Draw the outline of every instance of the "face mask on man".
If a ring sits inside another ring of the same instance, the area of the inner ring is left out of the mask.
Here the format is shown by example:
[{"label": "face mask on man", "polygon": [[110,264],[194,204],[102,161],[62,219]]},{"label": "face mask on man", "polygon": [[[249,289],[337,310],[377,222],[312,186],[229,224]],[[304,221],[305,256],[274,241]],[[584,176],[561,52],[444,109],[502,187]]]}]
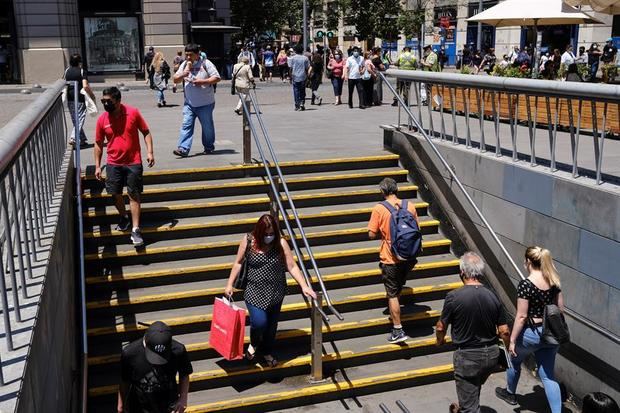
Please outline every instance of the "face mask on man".
[{"label": "face mask on man", "polygon": [[275,237],[275,235],[271,234],[273,235],[265,235],[263,239],[264,243],[266,244],[270,244],[274,241]]},{"label": "face mask on man", "polygon": [[105,100],[107,101],[103,102],[103,108],[109,113],[115,112],[114,111],[116,107],[115,103],[109,100]]},{"label": "face mask on man", "polygon": [[355,51],[357,52],[353,52],[353,55],[355,58],[359,57],[359,52]]}]

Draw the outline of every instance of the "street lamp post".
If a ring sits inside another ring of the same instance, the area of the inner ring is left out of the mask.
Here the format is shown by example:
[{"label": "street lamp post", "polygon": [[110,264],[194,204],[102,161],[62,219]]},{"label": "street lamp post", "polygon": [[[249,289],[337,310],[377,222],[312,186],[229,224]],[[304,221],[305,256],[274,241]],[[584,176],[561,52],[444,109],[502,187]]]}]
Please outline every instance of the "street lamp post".
[{"label": "street lamp post", "polygon": [[303,0],[303,30],[302,28],[303,34],[303,43],[304,53],[307,49],[308,45],[308,26],[307,5],[307,0]]},{"label": "street lamp post", "polygon": [[[482,50],[481,49],[482,33],[482,23],[478,21],[477,30],[477,41],[476,46],[478,51]],[[483,0],[479,0],[478,11],[480,14],[483,10]]]}]

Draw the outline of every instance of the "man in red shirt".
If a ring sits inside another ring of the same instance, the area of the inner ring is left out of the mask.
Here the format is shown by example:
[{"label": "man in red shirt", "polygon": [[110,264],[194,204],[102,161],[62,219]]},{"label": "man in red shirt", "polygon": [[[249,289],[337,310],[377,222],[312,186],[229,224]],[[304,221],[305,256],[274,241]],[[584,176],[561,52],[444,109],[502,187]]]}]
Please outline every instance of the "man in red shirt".
[{"label": "man in red shirt", "polygon": [[[106,112],[98,118],[96,126],[96,139],[94,147],[95,165],[95,175],[98,180],[102,180],[101,171],[101,163],[104,139],[107,143],[106,180],[106,191],[114,197],[115,205],[121,218],[116,230],[126,231],[132,223],[131,240],[135,247],[143,245],[143,241],[139,225],[140,217],[140,195],[143,188],[142,180],[143,170],[138,131],[143,134],[147,149],[147,163],[150,168],[155,164],[153,152],[152,137],[147,124],[138,109],[121,103],[121,94],[118,88],[111,87],[104,89],[101,101]],[[131,222],[127,213],[122,192],[126,185],[130,203]]]}]

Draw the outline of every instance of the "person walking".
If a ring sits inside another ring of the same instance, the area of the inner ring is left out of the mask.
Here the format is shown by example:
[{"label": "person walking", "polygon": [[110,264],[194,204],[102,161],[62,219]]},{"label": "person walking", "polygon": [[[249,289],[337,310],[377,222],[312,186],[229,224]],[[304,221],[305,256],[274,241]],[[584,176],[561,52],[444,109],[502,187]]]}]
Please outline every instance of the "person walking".
[{"label": "person walking", "polygon": [[379,73],[381,72],[385,72],[386,68],[382,60],[381,51],[381,47],[375,47],[371,57],[371,61],[374,67],[375,75],[373,87],[372,100],[372,105],[378,106],[382,106],[383,96],[383,90],[382,85],[383,81]]},{"label": "person walking", "polygon": [[153,74],[150,69],[151,69],[151,65],[154,58],[155,53],[154,48],[153,46],[149,46],[148,50],[143,59],[143,62],[145,74],[147,81],[146,81],[149,86],[149,88],[153,89]]},{"label": "person walking", "polygon": [[331,81],[333,88],[335,99],[334,105],[338,105],[342,104],[341,99],[342,92],[343,88],[344,78],[343,80],[344,72],[344,64],[342,53],[338,49],[330,60],[327,67],[331,72]]},{"label": "person walking", "polygon": [[360,50],[357,46],[352,49],[352,54],[346,61],[344,68],[344,72],[343,79],[348,82],[348,104],[349,108],[353,109],[353,92],[355,88],[357,90],[359,107],[361,109],[365,109],[362,85],[361,80],[364,61],[363,56],[360,56]]},{"label": "person walking", "polygon": [[[121,93],[117,87],[111,87],[103,90],[103,96],[101,100],[105,111],[98,119],[96,125],[96,139],[94,147],[95,169],[95,177],[99,180],[103,180],[101,173],[101,164],[104,140],[107,144],[106,175],[105,183],[107,192],[114,198],[114,203],[121,219],[116,227],[116,231],[126,231],[132,225],[130,238],[133,245],[137,247],[143,245],[143,241],[140,229],[141,194],[143,189],[142,179],[143,171],[141,152],[138,132],[142,132],[147,150],[147,163],[150,168],[155,162],[152,137],[149,127],[138,109],[121,103]],[[126,211],[123,195],[123,188],[126,184],[129,199],[131,215],[131,222]]]},{"label": "person walking", "polygon": [[[69,66],[66,70],[63,77],[65,81],[70,82],[67,86],[67,105],[71,118],[73,124],[73,128],[69,142],[71,145],[75,145],[76,133],[76,126],[79,126],[80,132],[80,147],[84,147],[88,144],[86,134],[84,130],[84,124],[86,116],[86,111],[85,96],[81,93],[82,89],[93,101],[97,100],[89,84],[87,75],[82,68],[82,60],[80,54],[74,54],[70,57]],[[77,113],[75,110],[75,98],[74,81],[78,84],[78,104]]]},{"label": "person walking", "polygon": [[484,68],[484,71],[489,75],[491,74],[495,66],[497,58],[496,57],[494,48],[489,48],[482,61],[479,67],[478,68],[478,72]]},{"label": "person walking", "polygon": [[497,296],[481,282],[484,271],[484,261],[474,252],[466,252],[460,259],[460,276],[463,286],[447,294],[440,318],[436,325],[437,346],[444,344],[448,326],[452,326],[451,330],[452,340],[456,349],[453,355],[454,374],[458,403],[450,405],[450,412],[471,413],[480,413],[480,390],[490,375],[496,369],[500,355],[498,344],[498,334],[506,345],[510,336],[506,313]]},{"label": "person walking", "polygon": [[560,58],[561,64],[563,64],[567,69],[571,64],[575,63],[576,58],[573,52],[573,46],[571,45],[567,45],[565,49],[565,51],[561,56],[561,60]]},{"label": "person walking", "polygon": [[252,231],[241,240],[237,255],[229,276],[225,289],[226,296],[231,297],[234,291],[233,286],[240,272],[243,263],[247,260],[247,285],[243,294],[250,318],[250,343],[245,353],[246,360],[254,360],[257,354],[261,355],[269,367],[275,367],[278,363],[273,354],[273,347],[276,335],[281,305],[286,294],[287,285],[285,271],[289,272],[301,288],[302,293],[307,297],[316,299],[316,294],[306,282],[292,255],[288,242],[281,235],[276,218],[269,214],[264,214],[259,218]]},{"label": "person walking", "polygon": [[161,52],[157,52],[154,57],[150,69],[153,73],[153,84],[155,91],[157,102],[158,107],[166,106],[165,96],[164,92],[167,88],[168,81],[170,77],[170,68],[168,64],[165,60],[163,55]]},{"label": "person walking", "polygon": [[242,57],[240,62],[233,67],[233,77],[235,80],[235,85],[236,91],[239,95],[240,98],[234,111],[241,116],[243,112],[241,99],[244,99],[247,103],[249,100],[248,96],[250,87],[255,87],[255,83],[252,70],[249,64],[249,59],[246,57]]},{"label": "person walking", "polygon": [[267,45],[265,50],[262,55],[262,62],[265,72],[265,79],[269,82],[273,82],[273,72],[275,64],[275,54],[272,50],[270,45]]},{"label": "person walking", "polygon": [[[190,381],[189,375],[193,373],[193,368],[184,345],[173,339],[170,327],[161,321],[156,321],[149,326],[143,337],[130,343],[124,347],[121,353],[121,381],[119,387],[117,399],[117,413],[184,413],[187,406]],[[176,378],[177,374],[179,378],[177,383]]]},{"label": "person walking", "polygon": [[517,313],[510,338],[509,351],[512,357],[512,368],[507,369],[507,388],[496,388],[496,396],[511,405],[517,405],[516,392],[520,376],[522,363],[528,355],[534,354],[538,370],[538,375],[542,381],[546,396],[552,413],[562,413],[562,399],[560,387],[554,376],[555,357],[559,349],[559,345],[546,344],[542,339],[544,310],[546,305],[555,304],[564,312],[564,302],[559,275],[553,263],[551,253],[546,249],[537,246],[527,247],[525,254],[525,267],[529,274],[528,278],[519,283],[517,289]]},{"label": "person walking", "polygon": [[[183,51],[179,50],[173,61],[173,73],[175,73],[179,70],[180,66],[184,59],[183,56]],[[177,90],[177,83],[173,81],[173,86],[172,90],[175,94]]]},{"label": "person walking", "polygon": [[213,118],[213,112],[215,105],[214,87],[220,80],[220,75],[211,61],[199,57],[200,50],[197,44],[188,44],[185,48],[186,59],[180,66],[174,77],[175,82],[183,81],[184,89],[183,121],[180,130],[180,134],[177,147],[172,153],[183,158],[188,156],[192,145],[195,121],[198,117],[202,130],[202,142],[204,149],[203,154],[209,154],[214,151],[215,133]]},{"label": "person walking", "polygon": [[285,83],[288,77],[288,57],[285,49],[283,47],[279,52],[277,59],[278,70],[282,83]]},{"label": "person walking", "polygon": [[[398,57],[395,64],[399,69],[404,70],[415,70],[417,67],[417,61],[409,46],[405,46],[402,53]],[[409,97],[410,83],[402,80],[397,81],[397,91],[402,97],[406,105],[410,104],[409,103]],[[395,96],[393,101],[392,106],[398,106],[398,100]]]},{"label": "person walking", "polygon": [[[401,314],[399,297],[406,282],[408,273],[415,265],[416,261],[402,261],[397,258],[391,248],[391,242],[390,223],[393,215],[388,208],[380,203],[373,208],[367,228],[370,240],[380,238],[381,242],[379,255],[383,281],[388,301],[388,307],[393,327],[388,342],[393,343],[404,342],[409,338],[403,329],[401,322]],[[379,187],[385,201],[395,208],[400,209],[405,201],[398,198],[398,187],[396,181],[391,178],[386,178],[381,181]],[[415,205],[411,202],[406,202],[406,207],[420,226]]]},{"label": "person walking", "polygon": [[242,49],[240,53],[237,57],[237,62],[238,60],[239,62],[242,57],[247,57],[249,61],[250,66],[254,71],[254,68],[256,64],[256,60],[254,54],[250,49],[249,51],[248,45],[245,45]]},{"label": "person walking", "polygon": [[317,52],[313,54],[309,71],[309,75],[311,90],[311,106],[316,104],[320,106],[322,102],[322,99],[318,93],[318,89],[322,81],[324,68],[323,57],[323,53]]},{"label": "person walking", "polygon": [[307,57],[303,53],[303,46],[299,44],[294,49],[295,53],[288,59],[288,65],[290,69],[290,73],[293,91],[295,110],[296,111],[300,110],[305,111],[306,86],[306,82],[310,66],[310,62]]},{"label": "person walking", "polygon": [[600,59],[602,54],[597,43],[592,43],[588,51],[588,61],[590,65],[590,82],[596,82],[596,77],[599,69]]},{"label": "person walking", "polygon": [[364,106],[367,107],[371,107],[373,103],[373,89],[376,76],[375,68],[370,58],[370,52],[365,52],[363,56],[364,59],[362,69],[362,83]]}]

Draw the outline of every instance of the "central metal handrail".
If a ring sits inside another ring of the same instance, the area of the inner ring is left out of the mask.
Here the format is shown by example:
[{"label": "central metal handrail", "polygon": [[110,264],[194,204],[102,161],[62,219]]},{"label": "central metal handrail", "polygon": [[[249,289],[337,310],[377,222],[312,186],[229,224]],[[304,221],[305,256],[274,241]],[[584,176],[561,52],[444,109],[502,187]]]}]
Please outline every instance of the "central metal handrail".
[{"label": "central metal handrail", "polygon": [[[240,95],[244,114],[247,120],[248,125],[251,131],[273,194],[278,207],[282,214],[285,227],[290,236],[290,240],[298,260],[299,266],[308,285],[312,285],[312,280],[304,264],[304,256],[299,248],[295,233],[290,225],[288,217],[277,187],[272,173],[270,169],[270,163],[265,154],[254,123],[251,118],[251,112],[247,101]],[[273,160],[273,165],[276,170],[290,206],[294,217],[300,231],[300,235],[304,243],[309,257],[320,285],[322,294],[331,313],[341,320],[345,319],[333,306],[330,299],[317,266],[311,249],[309,245],[287,186],[284,177],[274,153],[269,136],[260,117],[260,111],[257,105],[257,99],[248,94],[247,96],[255,109],[255,115],[259,122]],[[322,309],[322,304],[312,298],[312,305],[320,312],[322,317],[326,322],[329,318]]]},{"label": "central metal handrail", "polygon": [[[409,107],[382,72],[378,73],[384,83],[390,90],[398,101],[400,107],[404,110],[408,117],[409,123],[413,123],[418,132],[425,140],[443,165],[453,181],[457,186],[484,225],[503,254],[508,260],[510,264],[522,280],[526,279],[520,268],[515,262],[498,236],[493,228],[464,187],[456,173],[440,152],[437,146],[415,116],[414,116]],[[620,337],[604,329],[577,313],[567,308],[563,309],[567,315],[603,335],[617,344],[620,344]],[[455,80],[464,84],[474,76],[450,75],[450,81]],[[525,82],[516,82],[520,84],[527,85],[527,89],[534,90],[538,90],[537,85],[531,86],[528,84],[540,82],[529,80]],[[599,93],[608,97],[613,96],[618,96],[619,89],[608,94],[598,89]],[[496,82],[497,86],[514,83],[508,80]],[[415,76],[424,79],[425,73],[422,72]],[[436,77],[431,75],[428,79],[436,83]],[[399,75],[401,71],[394,71],[395,75]],[[445,77],[449,74],[443,74]],[[470,83],[469,86],[475,86]]]}]

